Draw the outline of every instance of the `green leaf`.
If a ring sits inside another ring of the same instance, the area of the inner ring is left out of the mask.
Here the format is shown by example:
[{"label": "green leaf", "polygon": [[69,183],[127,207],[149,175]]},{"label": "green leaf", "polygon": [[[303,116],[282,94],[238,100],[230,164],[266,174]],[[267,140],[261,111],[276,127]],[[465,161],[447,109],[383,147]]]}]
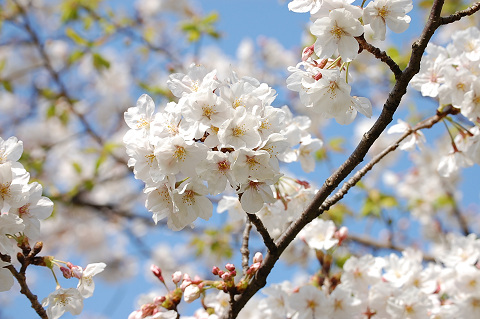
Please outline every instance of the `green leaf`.
[{"label": "green leaf", "polygon": [[353,217],[353,213],[346,205],[339,203],[338,203],[333,206],[326,212],[327,214],[333,222],[337,225],[339,225],[343,224],[343,220],[346,213],[347,214]]},{"label": "green leaf", "polygon": [[3,79],[2,84],[6,91],[9,91],[7,92],[13,93],[13,87],[11,83],[11,81],[5,80],[4,81]]},{"label": "green leaf", "polygon": [[55,104],[51,104],[48,108],[46,113],[47,119],[49,119],[55,116],[56,114],[56,106]]},{"label": "green leaf", "polygon": [[77,162],[73,162],[72,165],[75,171],[79,174],[81,174],[82,170],[82,166]]},{"label": "green leaf", "polygon": [[85,39],[80,35],[73,29],[71,27],[67,27],[65,31],[66,35],[71,39],[77,44],[83,46],[89,46],[89,41]]},{"label": "green leaf", "polygon": [[85,53],[84,51],[76,50],[69,56],[68,61],[68,62],[70,65],[73,64],[83,57]]},{"label": "green leaf", "polygon": [[110,66],[110,62],[98,53],[93,53],[92,58],[93,58],[92,60],[93,66],[94,66],[96,70],[100,71],[103,69],[108,69]]}]

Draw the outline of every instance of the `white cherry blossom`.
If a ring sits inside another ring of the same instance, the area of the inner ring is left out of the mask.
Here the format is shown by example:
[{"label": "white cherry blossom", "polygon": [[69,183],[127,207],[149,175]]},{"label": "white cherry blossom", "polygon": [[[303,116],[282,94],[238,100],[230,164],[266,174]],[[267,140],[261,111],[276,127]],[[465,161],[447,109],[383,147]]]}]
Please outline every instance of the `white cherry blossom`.
[{"label": "white cherry blossom", "polygon": [[365,24],[370,24],[374,33],[373,37],[382,41],[385,41],[386,27],[387,26],[393,31],[397,33],[402,33],[407,29],[411,20],[410,16],[405,15],[413,9],[412,0],[376,0],[368,3],[368,4],[363,11],[363,20]]},{"label": "white cherry blossom", "polygon": [[315,52],[319,58],[323,59],[331,57],[338,50],[339,55],[346,61],[351,61],[357,56],[359,48],[358,43],[354,37],[362,35],[364,31],[360,22],[354,16],[351,12],[344,8],[335,9],[330,12],[329,16],[316,20],[310,29],[312,34],[317,37],[315,44]]},{"label": "white cherry blossom", "polygon": [[66,311],[74,315],[78,315],[82,312],[83,308],[83,299],[80,293],[77,289],[73,288],[66,289],[60,288],[53,292],[46,298],[41,302],[44,307],[48,306],[47,313],[49,319],[57,319],[61,317]]}]

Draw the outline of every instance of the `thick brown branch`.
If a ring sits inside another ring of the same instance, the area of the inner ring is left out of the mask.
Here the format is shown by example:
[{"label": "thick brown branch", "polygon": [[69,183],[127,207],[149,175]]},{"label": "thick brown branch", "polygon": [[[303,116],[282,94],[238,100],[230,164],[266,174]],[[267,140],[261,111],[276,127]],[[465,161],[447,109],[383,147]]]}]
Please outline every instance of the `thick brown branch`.
[{"label": "thick brown branch", "polygon": [[402,71],[396,62],[384,51],[383,51],[367,42],[363,35],[356,37],[356,39],[362,49],[367,51],[374,55],[375,57],[376,58],[380,60],[389,66],[390,70],[394,73],[395,79],[397,79],[402,75]]},{"label": "thick brown branch", "polygon": [[459,20],[464,17],[467,16],[473,15],[475,13],[480,10],[480,2],[477,2],[465,10],[459,11],[451,15],[446,17],[442,17],[440,20],[440,24],[444,25],[447,24],[452,23]]},{"label": "thick brown branch", "polygon": [[412,46],[412,52],[408,66],[396,80],[396,82],[385,103],[381,114],[371,129],[365,134],[357,147],[346,161],[327,179],[310,204],[299,218],[294,222],[290,226],[283,235],[277,242],[278,251],[269,251],[255,277],[249,286],[236,301],[233,306],[233,311],[228,316],[233,319],[245,305],[250,298],[260,289],[265,286],[267,277],[273,268],[283,252],[294,239],[303,227],[310,222],[320,214],[320,207],[327,198],[335,189],[352,171],[362,160],[374,142],[393,119],[393,115],[396,111],[403,97],[406,93],[408,84],[415,74],[419,72],[422,56],[427,45],[436,30],[440,25],[440,16],[444,1],[442,0],[435,0],[432,7],[429,18],[420,38]]}]

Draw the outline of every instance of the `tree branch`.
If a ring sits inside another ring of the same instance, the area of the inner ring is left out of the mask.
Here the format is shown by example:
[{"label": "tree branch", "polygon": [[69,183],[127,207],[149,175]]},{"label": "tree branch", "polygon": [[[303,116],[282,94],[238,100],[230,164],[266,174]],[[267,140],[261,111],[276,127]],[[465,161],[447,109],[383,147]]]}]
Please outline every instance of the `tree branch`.
[{"label": "tree branch", "polygon": [[[104,142],[101,136],[97,133],[86,119],[84,115],[76,110],[74,106],[74,99],[70,96],[66,87],[62,81],[59,74],[53,67],[49,57],[45,50],[45,49],[38,36],[31,24],[25,9],[17,0],[13,0],[23,17],[25,30],[29,35],[32,41],[40,55],[46,69],[49,74],[60,90],[59,97],[63,97],[66,101],[70,111],[76,116],[84,127],[86,131],[100,146],[104,145]],[[127,165],[126,161],[112,153],[110,154],[119,164]]]},{"label": "tree branch", "polygon": [[440,24],[444,25],[455,22],[466,16],[472,15],[476,12],[480,10],[480,2],[477,2],[468,8],[464,10],[459,11],[449,16],[440,18]]},{"label": "tree branch", "polygon": [[244,274],[246,274],[249,267],[249,238],[252,226],[252,224],[249,218],[247,218],[245,228],[243,234],[242,245],[240,251],[242,255],[242,267]]},{"label": "tree branch", "polygon": [[26,296],[30,301],[31,302],[31,306],[42,319],[48,319],[45,309],[42,306],[38,300],[37,296],[32,293],[29,288],[26,282],[26,277],[24,274],[17,272],[17,271],[13,265],[8,265],[10,266],[3,267],[9,270],[16,279],[20,285],[21,289],[20,292]]},{"label": "tree branch", "polygon": [[361,48],[362,49],[367,51],[374,55],[375,57],[376,58],[387,64],[394,75],[396,80],[402,75],[402,71],[396,62],[384,51],[383,51],[367,42],[363,34],[360,36],[355,38],[359,44]]},{"label": "tree branch", "polygon": [[247,215],[251,223],[255,226],[257,230],[260,234],[261,235],[266,246],[270,252],[274,253],[277,251],[277,247],[267,230],[258,216],[254,214],[251,214],[247,213]]},{"label": "tree branch", "polygon": [[327,198],[335,189],[352,171],[363,159],[371,146],[393,119],[393,115],[396,111],[403,97],[406,93],[408,84],[415,74],[419,72],[421,59],[427,45],[436,30],[440,25],[440,16],[444,0],[435,0],[432,7],[429,18],[423,31],[420,38],[412,44],[412,52],[408,66],[396,80],[396,82],[385,103],[381,114],[371,129],[365,134],[356,148],[347,160],[327,179],[310,204],[298,219],[292,223],[282,236],[277,242],[278,251],[270,251],[267,255],[258,271],[249,286],[239,297],[234,304],[232,312],[228,317],[235,318],[251,297],[266,284],[266,279],[283,252],[294,239],[301,229],[319,215],[321,212],[319,208]]},{"label": "tree branch", "polygon": [[408,130],[396,141],[376,156],[367,164],[361,169],[356,172],[348,181],[343,184],[342,188],[329,198],[321,205],[320,210],[322,212],[328,210],[333,205],[343,198],[346,193],[359,181],[379,162],[387,155],[397,149],[402,141],[409,136],[422,129],[430,128],[448,115],[458,113],[458,110],[454,108],[451,105],[445,108],[445,110],[441,112],[437,112],[437,114],[417,124],[415,127]]},{"label": "tree branch", "polygon": [[[370,247],[374,249],[382,249],[399,251],[399,252],[403,251],[407,248],[406,247],[400,246],[395,245],[391,243],[383,244],[376,240],[370,238],[357,236],[349,234],[347,239],[345,240],[358,243],[362,245]],[[428,261],[435,261],[436,259],[432,256],[428,254],[426,254],[422,252],[423,258],[423,260]]]}]

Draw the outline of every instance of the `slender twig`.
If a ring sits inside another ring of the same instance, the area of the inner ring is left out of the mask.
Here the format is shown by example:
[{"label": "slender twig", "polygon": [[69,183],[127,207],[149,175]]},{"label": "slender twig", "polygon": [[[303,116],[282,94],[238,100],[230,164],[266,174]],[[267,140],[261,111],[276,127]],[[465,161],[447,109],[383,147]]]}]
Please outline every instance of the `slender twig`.
[{"label": "slender twig", "polygon": [[23,274],[17,271],[13,265],[8,265],[10,266],[3,267],[9,270],[16,279],[18,282],[21,288],[20,292],[26,296],[29,300],[31,302],[31,306],[42,319],[48,319],[45,309],[42,306],[38,300],[37,296],[32,293],[28,286],[26,282],[26,278],[25,274]]},{"label": "slender twig", "polygon": [[256,228],[258,232],[259,232],[263,239],[265,244],[269,251],[273,253],[277,251],[277,247],[267,230],[258,216],[254,214],[250,214],[246,213],[250,221]]},{"label": "slender twig", "polygon": [[394,143],[375,156],[372,160],[361,169],[356,172],[348,181],[343,184],[342,188],[329,198],[321,205],[320,210],[325,211],[329,209],[334,204],[343,198],[350,188],[352,188],[359,181],[379,162],[387,155],[397,149],[400,145],[400,144],[404,139],[422,129],[430,128],[448,115],[457,113],[457,110],[451,107],[447,107],[444,111],[440,112],[433,116],[419,123],[414,127],[403,133],[401,137],[397,139]]},{"label": "slender twig", "polygon": [[[407,248],[406,247],[395,245],[391,243],[382,243],[375,239],[364,237],[357,236],[355,235],[349,234],[347,240],[358,243],[362,245],[370,247],[374,249],[379,249],[392,250],[399,251],[399,252],[403,251]],[[435,261],[436,259],[432,256],[428,254],[426,254],[422,252],[423,258],[423,260],[428,261]]]},{"label": "slender twig", "polygon": [[393,116],[401,102],[402,98],[406,93],[407,87],[412,77],[420,71],[420,62],[426,47],[434,33],[440,25],[440,14],[445,0],[435,0],[432,7],[429,18],[419,39],[412,44],[412,52],[408,66],[401,75],[396,78],[396,82],[389,95],[385,103],[381,114],[371,129],[365,134],[356,148],[345,162],[327,179],[306,209],[299,218],[290,225],[284,233],[277,241],[277,251],[270,251],[266,256],[261,266],[250,284],[247,288],[238,298],[233,305],[233,309],[228,316],[230,318],[235,318],[239,312],[256,292],[266,285],[266,280],[268,276],[283,252],[294,239],[300,231],[304,227],[321,213],[320,207],[327,198],[338,186],[353,170],[361,162],[372,145],[393,119]]},{"label": "slender twig", "polygon": [[362,49],[367,51],[374,55],[375,57],[376,58],[380,60],[389,66],[390,70],[394,73],[395,79],[397,79],[402,75],[402,71],[396,62],[384,51],[382,51],[378,48],[367,42],[363,35],[360,36],[355,38],[360,45]]},{"label": "slender twig", "polygon": [[449,16],[440,18],[440,24],[445,25],[459,20],[463,17],[471,15],[480,10],[480,2],[477,2],[468,8],[464,10],[459,11]]},{"label": "slender twig", "polygon": [[246,274],[249,267],[249,239],[252,226],[252,224],[249,218],[246,218],[246,223],[245,228],[243,233],[242,244],[240,251],[242,255],[242,266],[244,274]]}]

